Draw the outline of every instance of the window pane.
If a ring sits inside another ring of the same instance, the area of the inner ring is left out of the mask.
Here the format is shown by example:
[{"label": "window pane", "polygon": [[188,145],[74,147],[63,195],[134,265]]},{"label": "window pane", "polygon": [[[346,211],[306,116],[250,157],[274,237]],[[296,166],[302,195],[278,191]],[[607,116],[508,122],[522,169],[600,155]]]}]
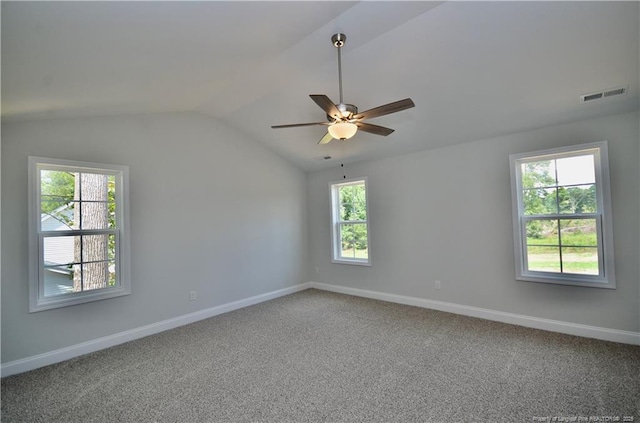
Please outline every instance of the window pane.
[{"label": "window pane", "polygon": [[[45,251],[44,284],[45,296],[52,296],[103,288],[116,285],[115,262],[114,258],[115,246],[109,247],[109,238],[115,239],[115,235],[93,235],[81,237],[53,237],[45,239]],[[82,239],[82,263],[78,263],[80,259],[80,255],[74,256],[74,247],[79,248]],[[68,264],[58,265],[51,259],[66,263]],[[58,253],[59,257],[52,257],[53,253]],[[54,249],[62,245],[64,249]]]},{"label": "window pane", "polygon": [[557,220],[531,220],[526,222],[527,245],[538,245],[559,246],[558,229],[558,224]]},{"label": "window pane", "polygon": [[595,184],[588,185],[583,185],[567,187],[558,187],[558,194],[560,210],[560,213],[582,214],[585,213],[596,213],[597,211],[596,191]]},{"label": "window pane", "polygon": [[[353,257],[355,253],[354,236],[354,230],[352,224],[341,224],[339,229],[340,233],[340,239],[342,255],[344,256]],[[350,255],[349,251],[353,251]]]},{"label": "window pane", "polygon": [[73,265],[64,265],[66,266],[46,267],[44,270],[44,293],[45,297],[67,294],[73,292]]},{"label": "window pane", "polygon": [[116,205],[116,185],[115,176],[111,175],[108,178],[108,198],[107,202],[108,212],[108,228],[117,228],[115,217]]},{"label": "window pane", "polygon": [[562,255],[563,273],[587,274],[598,275],[599,273],[598,249],[594,247],[567,247],[569,248],[562,247]]},{"label": "window pane", "polygon": [[366,195],[365,188],[364,184],[353,185],[353,200],[352,200],[354,207],[354,216],[353,220],[367,220],[366,201]]},{"label": "window pane", "polygon": [[41,198],[40,210],[41,214],[41,226],[43,231],[56,230],[85,229],[103,229],[116,227],[115,216],[115,176],[95,173],[74,173],[63,171],[42,170],[40,174]]},{"label": "window pane", "polygon": [[521,167],[522,177],[522,188],[526,189],[528,188],[551,187],[556,185],[555,172],[555,160],[547,160],[545,161],[541,161],[522,163]]},{"label": "window pane", "polygon": [[353,220],[360,220],[362,221],[367,219],[366,203],[363,201],[357,200],[354,204],[354,215]]},{"label": "window pane", "polygon": [[94,261],[115,260],[116,238],[115,234],[99,234],[97,235],[71,236],[47,237],[43,239],[44,254],[44,267],[65,265],[66,266],[75,263]]},{"label": "window pane", "polygon": [[108,175],[95,173],[80,173],[80,183],[81,197],[82,201],[99,201],[106,202],[108,197],[107,193],[108,189]]},{"label": "window pane", "polygon": [[40,186],[42,202],[42,212],[47,213],[72,201],[75,197],[75,178],[77,174],[64,171],[40,170]]},{"label": "window pane", "polygon": [[596,247],[598,243],[596,219],[560,219],[561,242],[563,246],[587,246]]},{"label": "window pane", "polygon": [[[115,234],[101,234],[99,235],[87,235],[82,237],[82,262],[98,261],[102,261],[114,258],[115,254]],[[80,260],[76,260],[77,263]]]},{"label": "window pane", "polygon": [[542,215],[557,214],[558,212],[557,198],[556,194],[557,190],[554,188],[548,188],[544,189],[540,188],[536,188],[532,189],[523,190],[524,215]]},{"label": "window pane", "polygon": [[359,224],[354,226],[354,243],[356,258],[366,259],[368,258],[367,241],[367,237],[366,224]]},{"label": "window pane", "polygon": [[355,248],[352,244],[347,244],[343,243],[340,257],[343,258],[354,258],[356,257],[356,253]]},{"label": "window pane", "polygon": [[80,205],[79,214],[76,207],[76,214],[74,217],[75,221],[80,224],[81,229],[108,229],[110,226],[109,211],[107,202],[87,202],[83,201]]},{"label": "window pane", "polygon": [[556,162],[558,185],[574,185],[595,184],[595,173],[594,156],[590,154],[588,155],[577,156],[557,159]]},{"label": "window pane", "polygon": [[116,265],[114,260],[112,260],[108,262],[108,278],[107,285],[110,287],[116,286],[117,281],[116,274]]},{"label": "window pane", "polygon": [[367,240],[367,224],[340,224],[341,256],[345,258],[354,258],[367,259],[368,257]]},{"label": "window pane", "polygon": [[75,245],[76,239],[79,244],[79,237],[69,236],[63,236],[61,237],[45,237],[43,241],[43,247],[44,264],[45,266],[52,265],[65,265],[74,263],[74,257]]},{"label": "window pane", "polygon": [[345,186],[338,189],[339,196],[340,212],[340,221],[348,220],[352,220],[353,208],[352,200],[353,200],[352,190],[352,186]]},{"label": "window pane", "polygon": [[347,203],[352,203],[353,197],[353,191],[352,186],[342,186],[344,187],[339,187],[339,200],[340,204]]},{"label": "window pane", "polygon": [[535,246],[527,246],[527,252],[528,270],[533,271],[554,272],[559,273],[561,272],[559,247]]},{"label": "window pane", "polygon": [[68,230],[73,228],[75,188],[76,173],[72,173],[64,171],[40,170],[40,183],[41,201],[40,205],[41,227],[43,231]]},{"label": "window pane", "polygon": [[340,221],[350,221],[365,220],[367,219],[366,212],[366,196],[364,184],[360,184],[356,185],[351,185],[339,188],[340,214]]},{"label": "window pane", "polygon": [[41,230],[46,231],[88,229],[104,229],[115,228],[115,202],[79,202],[73,201],[49,212],[43,212],[49,208],[44,199],[41,208],[43,211],[41,215]]},{"label": "window pane", "polygon": [[340,221],[361,221],[367,219],[366,204],[361,202],[354,203],[345,203],[341,204],[340,213]]},{"label": "window pane", "polygon": [[66,203],[59,207],[51,209],[51,200],[42,199],[41,210],[41,230],[44,231],[70,230],[75,229],[74,222],[75,211],[79,206],[79,204],[73,201]]},{"label": "window pane", "polygon": [[107,288],[110,278],[110,263],[107,261],[100,262],[86,263],[82,265],[82,285],[83,291]]},{"label": "window pane", "polygon": [[359,203],[365,203],[366,199],[366,194],[364,184],[358,184],[353,186],[353,190],[354,202]]},{"label": "window pane", "polygon": [[354,217],[355,213],[354,212],[354,207],[352,203],[341,203],[340,206],[340,221],[346,221],[355,220]]}]

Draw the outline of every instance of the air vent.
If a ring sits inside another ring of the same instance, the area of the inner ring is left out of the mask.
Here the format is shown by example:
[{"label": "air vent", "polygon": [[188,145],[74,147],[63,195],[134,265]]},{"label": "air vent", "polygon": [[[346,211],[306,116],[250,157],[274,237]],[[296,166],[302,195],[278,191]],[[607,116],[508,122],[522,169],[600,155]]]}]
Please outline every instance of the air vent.
[{"label": "air vent", "polygon": [[605,98],[615,96],[626,94],[627,90],[628,90],[628,86],[624,86],[622,87],[618,87],[596,92],[585,94],[580,96],[581,102],[585,103],[587,102]]},{"label": "air vent", "polygon": [[583,103],[584,102],[590,101],[594,100],[599,99],[603,97],[603,93],[601,92],[599,93],[587,95],[582,96]]},{"label": "air vent", "polygon": [[603,97],[608,97],[618,95],[625,94],[627,90],[626,87],[620,87],[622,88],[618,88],[606,91],[603,93]]}]

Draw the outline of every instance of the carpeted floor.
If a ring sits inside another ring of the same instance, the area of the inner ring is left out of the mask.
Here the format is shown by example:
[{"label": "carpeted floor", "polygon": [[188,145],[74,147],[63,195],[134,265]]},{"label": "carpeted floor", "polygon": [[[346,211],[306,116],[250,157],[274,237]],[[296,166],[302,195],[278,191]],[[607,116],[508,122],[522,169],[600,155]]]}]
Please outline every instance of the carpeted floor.
[{"label": "carpeted floor", "polygon": [[640,423],[640,347],[563,335],[430,310],[314,290],[308,290],[44,368],[2,379],[2,422],[215,422],[219,421],[336,422],[380,421],[407,422],[517,422],[550,421],[622,421],[627,416]]}]

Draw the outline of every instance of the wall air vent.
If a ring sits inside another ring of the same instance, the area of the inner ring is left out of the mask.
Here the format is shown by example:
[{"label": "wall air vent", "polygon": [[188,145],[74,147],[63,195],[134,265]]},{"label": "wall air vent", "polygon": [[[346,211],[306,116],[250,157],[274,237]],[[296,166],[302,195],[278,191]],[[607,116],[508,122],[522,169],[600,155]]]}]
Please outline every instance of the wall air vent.
[{"label": "wall air vent", "polygon": [[584,103],[596,100],[614,96],[622,95],[627,93],[628,86],[621,86],[623,87],[618,87],[591,93],[581,95],[580,98],[581,102]]},{"label": "wall air vent", "polygon": [[625,87],[619,87],[621,88],[617,88],[610,90],[608,90],[603,93],[603,97],[607,97],[624,94],[627,92],[627,88]]}]

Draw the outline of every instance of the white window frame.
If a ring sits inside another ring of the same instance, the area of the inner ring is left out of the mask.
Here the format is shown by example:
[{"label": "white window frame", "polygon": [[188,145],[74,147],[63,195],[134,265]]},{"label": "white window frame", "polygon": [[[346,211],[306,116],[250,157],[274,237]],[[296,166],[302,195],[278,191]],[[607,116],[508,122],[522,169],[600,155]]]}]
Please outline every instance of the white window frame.
[{"label": "white window frame", "polygon": [[[329,184],[329,188],[331,204],[332,263],[345,264],[365,266],[371,266],[371,242],[370,219],[369,196],[367,178],[362,178],[345,179],[338,182],[333,182]],[[365,192],[365,203],[367,218],[365,221],[352,221],[344,222],[340,221],[339,188],[346,186],[364,184]],[[342,257],[340,229],[342,223],[362,223],[366,224],[367,232],[367,259]]]},{"label": "white window frame", "polygon": [[[130,252],[129,229],[129,170],[127,166],[105,164],[30,156],[28,160],[28,178],[29,192],[28,203],[29,225],[29,313],[36,312],[122,296],[130,294]],[[67,293],[50,297],[44,297],[44,253],[43,240],[46,235],[64,236],[90,234],[92,230],[45,231],[41,227],[41,191],[40,170],[65,170],[73,172],[88,172],[114,175],[116,184],[115,197],[116,204],[115,213],[116,228],[103,231],[93,230],[94,233],[114,233],[116,240],[115,270],[116,278],[116,286],[75,293]]]},{"label": "white window frame", "polygon": [[[515,251],[516,280],[576,286],[616,289],[613,242],[613,230],[610,185],[608,150],[607,141],[596,142],[532,152],[510,155],[514,243]],[[598,232],[599,267],[600,275],[589,275],[535,271],[528,269],[526,249],[526,221],[545,216],[525,216],[524,211],[521,163],[577,156],[592,153],[594,160],[597,212],[592,214],[584,215],[560,214],[547,216],[551,219],[561,216],[562,218],[579,217],[595,218]]]}]

